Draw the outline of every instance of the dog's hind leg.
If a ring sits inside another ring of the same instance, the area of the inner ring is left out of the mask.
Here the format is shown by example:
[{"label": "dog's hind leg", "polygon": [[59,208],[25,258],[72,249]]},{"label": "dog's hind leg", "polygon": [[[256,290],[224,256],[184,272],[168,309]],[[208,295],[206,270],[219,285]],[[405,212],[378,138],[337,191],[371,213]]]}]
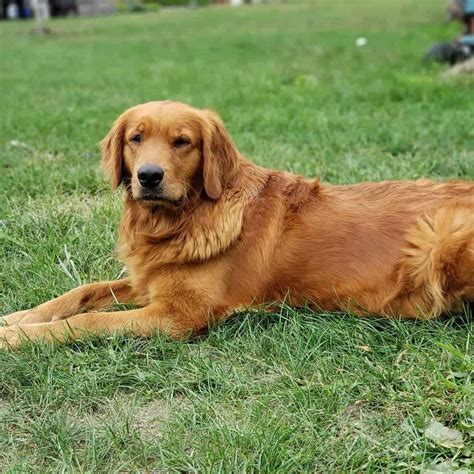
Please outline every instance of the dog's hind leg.
[{"label": "dog's hind leg", "polygon": [[9,325],[42,323],[66,318],[84,311],[99,309],[118,303],[129,303],[134,302],[134,293],[127,278],[115,281],[87,284],[74,289],[57,298],[44,303],[30,310],[17,312],[0,318],[0,320]]},{"label": "dog's hind leg", "polygon": [[397,288],[387,302],[388,312],[407,317],[432,318],[446,312],[460,309],[463,299],[474,300],[474,200],[467,199],[443,206],[419,221],[408,233],[406,239],[407,245],[404,251],[405,256],[399,270]]}]

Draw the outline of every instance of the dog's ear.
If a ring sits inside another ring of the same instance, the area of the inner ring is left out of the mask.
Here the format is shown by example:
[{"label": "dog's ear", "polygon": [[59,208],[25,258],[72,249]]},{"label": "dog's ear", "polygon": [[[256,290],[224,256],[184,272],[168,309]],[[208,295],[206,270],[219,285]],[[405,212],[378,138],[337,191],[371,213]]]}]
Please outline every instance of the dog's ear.
[{"label": "dog's ear", "polygon": [[123,144],[126,127],[126,117],[122,114],[114,123],[111,129],[104,139],[101,142],[102,160],[101,158],[102,167],[110,179],[112,188],[114,190],[120,185],[123,179]]},{"label": "dog's ear", "polygon": [[210,110],[203,110],[204,118],[202,151],[203,155],[203,173],[204,189],[206,193],[210,198],[215,200],[219,199],[227,182],[229,182],[235,175],[237,171],[239,160],[239,153],[231,138],[227,132],[223,123],[219,116],[214,112]]}]

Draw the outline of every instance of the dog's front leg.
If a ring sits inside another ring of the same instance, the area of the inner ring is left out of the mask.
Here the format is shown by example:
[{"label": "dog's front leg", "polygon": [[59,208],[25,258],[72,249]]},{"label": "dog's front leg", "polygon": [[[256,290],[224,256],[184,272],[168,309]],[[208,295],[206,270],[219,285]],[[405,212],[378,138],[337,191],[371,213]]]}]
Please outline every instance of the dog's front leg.
[{"label": "dog's front leg", "polygon": [[184,319],[180,318],[176,319],[172,316],[163,315],[163,307],[159,305],[151,305],[140,309],[117,312],[108,312],[86,313],[75,315],[67,319],[44,323],[10,326],[0,328],[0,349],[18,347],[23,340],[44,340],[60,342],[65,342],[77,339],[88,334],[112,334],[124,331],[143,336],[148,336],[157,331],[161,331],[174,338],[182,338],[198,327],[192,327],[193,322],[183,323]]},{"label": "dog's front leg", "polygon": [[84,311],[99,309],[118,303],[132,303],[135,299],[129,280],[127,278],[115,281],[94,283],[83,285],[70,291],[59,297],[44,303],[30,310],[15,312],[0,319],[2,321],[8,325],[43,323],[66,318]]}]

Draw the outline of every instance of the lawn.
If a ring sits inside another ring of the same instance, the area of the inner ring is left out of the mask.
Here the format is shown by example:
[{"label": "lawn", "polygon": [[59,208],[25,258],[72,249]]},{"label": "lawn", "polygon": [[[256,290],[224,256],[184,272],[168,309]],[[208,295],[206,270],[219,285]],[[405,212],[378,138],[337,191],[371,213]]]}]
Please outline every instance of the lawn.
[{"label": "lawn", "polygon": [[[364,1],[320,0],[309,3],[162,11],[155,13],[51,21],[52,35],[34,36],[32,22],[0,23],[0,69],[2,124],[0,131],[0,313],[7,313],[39,304],[85,282],[117,278],[124,268],[114,255],[121,204],[120,192],[112,193],[99,168],[98,144],[119,112],[132,105],[153,99],[172,98],[219,111],[242,152],[261,165],[285,169],[333,183],[420,177],[474,179],[474,82],[469,78],[443,78],[440,68],[421,64],[420,57],[433,42],[457,36],[458,26],[444,24],[443,0],[368,0]],[[430,322],[360,319],[346,314],[316,314],[284,307],[274,314],[240,314],[198,339],[176,343],[158,335],[149,340],[122,336],[87,339],[67,346],[27,344],[17,351],[0,353],[0,469],[5,472],[96,472],[131,471],[186,472],[418,472],[442,461],[469,470],[474,422],[472,315],[468,313]],[[460,432],[465,447],[446,447],[428,438],[422,429],[432,419]],[[368,37],[367,46],[355,47],[359,36]]]}]

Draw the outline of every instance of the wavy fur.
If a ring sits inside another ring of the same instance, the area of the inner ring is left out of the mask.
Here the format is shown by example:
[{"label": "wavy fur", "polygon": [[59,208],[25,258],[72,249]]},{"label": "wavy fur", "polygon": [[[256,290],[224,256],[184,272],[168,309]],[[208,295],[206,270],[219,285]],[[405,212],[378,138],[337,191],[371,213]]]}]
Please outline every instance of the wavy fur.
[{"label": "wavy fur", "polygon": [[[463,299],[474,299],[474,183],[466,181],[435,183],[426,179],[415,181],[390,181],[343,186],[332,186],[284,172],[261,168],[249,162],[238,151],[217,114],[172,102],[156,102],[137,106],[122,114],[103,143],[103,163],[115,188],[122,181],[125,185],[124,210],[120,230],[119,255],[128,267],[129,276],[123,280],[87,285],[31,310],[8,315],[5,320],[12,327],[0,329],[0,334],[12,345],[18,344],[22,336],[62,340],[78,337],[86,331],[113,332],[127,329],[144,336],[158,329],[175,337],[181,337],[225,318],[238,308],[256,306],[281,300],[295,306],[309,305],[327,311],[349,310],[361,314],[379,314],[391,317],[430,318],[459,308]],[[150,203],[140,199],[141,189],[136,177],[137,167],[148,162],[159,164],[166,172],[160,189],[164,200]],[[121,312],[90,312],[117,302],[133,302],[142,308]],[[130,143],[128,137],[139,132],[144,138],[140,146]],[[185,147],[174,145],[176,137],[186,134]]]}]

